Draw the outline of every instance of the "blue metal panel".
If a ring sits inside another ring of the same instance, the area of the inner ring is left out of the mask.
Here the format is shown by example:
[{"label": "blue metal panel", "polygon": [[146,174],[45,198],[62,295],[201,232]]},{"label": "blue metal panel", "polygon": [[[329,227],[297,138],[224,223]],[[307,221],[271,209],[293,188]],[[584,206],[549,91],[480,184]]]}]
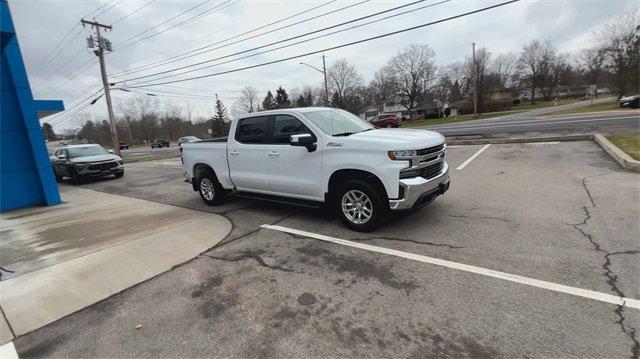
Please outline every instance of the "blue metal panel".
[{"label": "blue metal panel", "polygon": [[10,12],[6,0],[0,0],[0,55],[1,59],[0,100],[0,212],[35,205],[54,205],[60,203],[60,198],[47,151],[37,112],[63,110],[62,101],[37,101],[33,99]]}]

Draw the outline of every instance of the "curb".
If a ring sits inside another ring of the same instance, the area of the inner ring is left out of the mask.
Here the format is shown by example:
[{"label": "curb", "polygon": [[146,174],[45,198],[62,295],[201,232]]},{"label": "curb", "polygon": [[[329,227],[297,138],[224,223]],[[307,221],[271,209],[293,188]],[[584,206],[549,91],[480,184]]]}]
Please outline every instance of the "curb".
[{"label": "curb", "polygon": [[600,145],[608,154],[624,168],[636,172],[640,172],[640,161],[635,160],[616,146],[603,136],[600,134],[595,134],[594,141]]},{"label": "curb", "polygon": [[595,115],[618,114],[624,114],[628,113],[637,114],[639,112],[631,110],[614,110],[598,111],[578,113],[564,114],[555,115],[552,113],[543,115],[537,117],[541,119],[552,118],[558,118],[574,116],[590,116]]},{"label": "curb", "polygon": [[523,143],[538,142],[567,141],[575,141],[594,140],[594,134],[574,134],[576,135],[552,136],[528,137],[516,138],[493,138],[464,140],[456,139],[447,140],[446,143],[450,145],[470,145],[493,144]]}]

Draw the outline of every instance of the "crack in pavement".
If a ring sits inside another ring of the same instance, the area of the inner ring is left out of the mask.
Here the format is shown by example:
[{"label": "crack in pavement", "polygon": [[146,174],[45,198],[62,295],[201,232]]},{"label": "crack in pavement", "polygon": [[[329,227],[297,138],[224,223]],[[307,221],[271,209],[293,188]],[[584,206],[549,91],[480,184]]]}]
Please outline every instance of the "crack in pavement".
[{"label": "crack in pavement", "polygon": [[261,255],[266,252],[260,250],[246,250],[242,251],[240,255],[232,258],[219,257],[206,254],[202,255],[212,259],[214,259],[229,262],[237,262],[252,259],[256,261],[260,266],[274,270],[282,271],[287,272],[293,272],[293,269],[284,267],[279,265],[270,265],[265,262]]},{"label": "crack in pavement", "polygon": [[[600,244],[594,239],[592,235],[586,232],[580,226],[585,226],[592,217],[590,209],[596,208],[597,206],[587,185],[587,179],[591,177],[583,177],[582,182],[582,186],[589,200],[590,206],[582,206],[585,216],[582,222],[575,224],[568,224],[578,231],[584,237],[588,239],[598,253],[602,254],[605,260],[602,266],[606,278],[606,282],[610,287],[613,292],[621,298],[625,297],[624,293],[619,289],[617,284],[618,276],[610,268],[611,262],[610,257],[615,255],[626,254],[638,254],[640,251],[635,250],[631,250],[615,252],[610,252],[602,248]],[[622,305],[618,305],[614,312],[618,318],[614,323],[620,326],[622,331],[633,343],[631,350],[632,358],[638,359],[640,355],[640,343],[636,336],[637,328],[625,326],[624,305],[624,301]]]},{"label": "crack in pavement", "polygon": [[376,236],[368,238],[352,238],[349,240],[356,241],[369,241],[375,239],[380,239],[390,241],[410,242],[417,244],[431,246],[446,247],[452,249],[460,249],[466,247],[460,246],[455,246],[450,244],[442,243],[424,242],[411,239],[391,237],[383,237]]},{"label": "crack in pavement", "polygon": [[[235,242],[235,241],[251,235],[259,231],[264,228],[258,227],[252,231],[242,234],[236,237],[230,239],[226,241],[224,240],[220,242],[211,248],[210,250],[213,250],[221,247],[230,243]],[[277,220],[272,223],[268,223],[271,225],[275,225],[289,218],[293,217],[296,213],[291,213]],[[225,216],[232,224],[232,227],[235,227],[234,220]]]},{"label": "crack in pavement", "polygon": [[457,218],[480,219],[483,219],[498,220],[510,223],[513,223],[513,221],[505,218],[499,217],[484,216],[478,217],[463,215],[454,215],[450,214],[447,216]]}]

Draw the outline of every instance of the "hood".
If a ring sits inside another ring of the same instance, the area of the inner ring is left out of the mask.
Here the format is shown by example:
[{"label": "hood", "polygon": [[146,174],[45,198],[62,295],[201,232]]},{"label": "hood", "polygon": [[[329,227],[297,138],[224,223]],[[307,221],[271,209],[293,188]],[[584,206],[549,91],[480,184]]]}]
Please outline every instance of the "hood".
[{"label": "hood", "polygon": [[369,143],[377,147],[380,146],[387,150],[401,150],[420,149],[439,145],[444,142],[444,138],[440,133],[432,131],[415,129],[375,129],[362,132],[345,137],[339,137],[340,141],[351,142]]},{"label": "hood", "polygon": [[75,157],[71,159],[71,162],[80,163],[87,163],[96,162],[111,161],[116,160],[120,162],[121,158],[113,154],[99,154],[101,155],[96,155],[79,157]]}]

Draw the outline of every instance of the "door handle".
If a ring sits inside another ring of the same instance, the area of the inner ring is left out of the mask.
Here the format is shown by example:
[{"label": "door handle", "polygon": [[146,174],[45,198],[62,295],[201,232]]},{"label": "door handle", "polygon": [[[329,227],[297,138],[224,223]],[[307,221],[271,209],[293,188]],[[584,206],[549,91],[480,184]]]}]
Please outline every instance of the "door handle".
[{"label": "door handle", "polygon": [[229,154],[232,155],[238,155],[239,153],[240,152],[236,150],[233,150],[229,151]]},{"label": "door handle", "polygon": [[268,154],[271,157],[278,157],[279,155],[280,154],[276,151],[273,151]]}]

